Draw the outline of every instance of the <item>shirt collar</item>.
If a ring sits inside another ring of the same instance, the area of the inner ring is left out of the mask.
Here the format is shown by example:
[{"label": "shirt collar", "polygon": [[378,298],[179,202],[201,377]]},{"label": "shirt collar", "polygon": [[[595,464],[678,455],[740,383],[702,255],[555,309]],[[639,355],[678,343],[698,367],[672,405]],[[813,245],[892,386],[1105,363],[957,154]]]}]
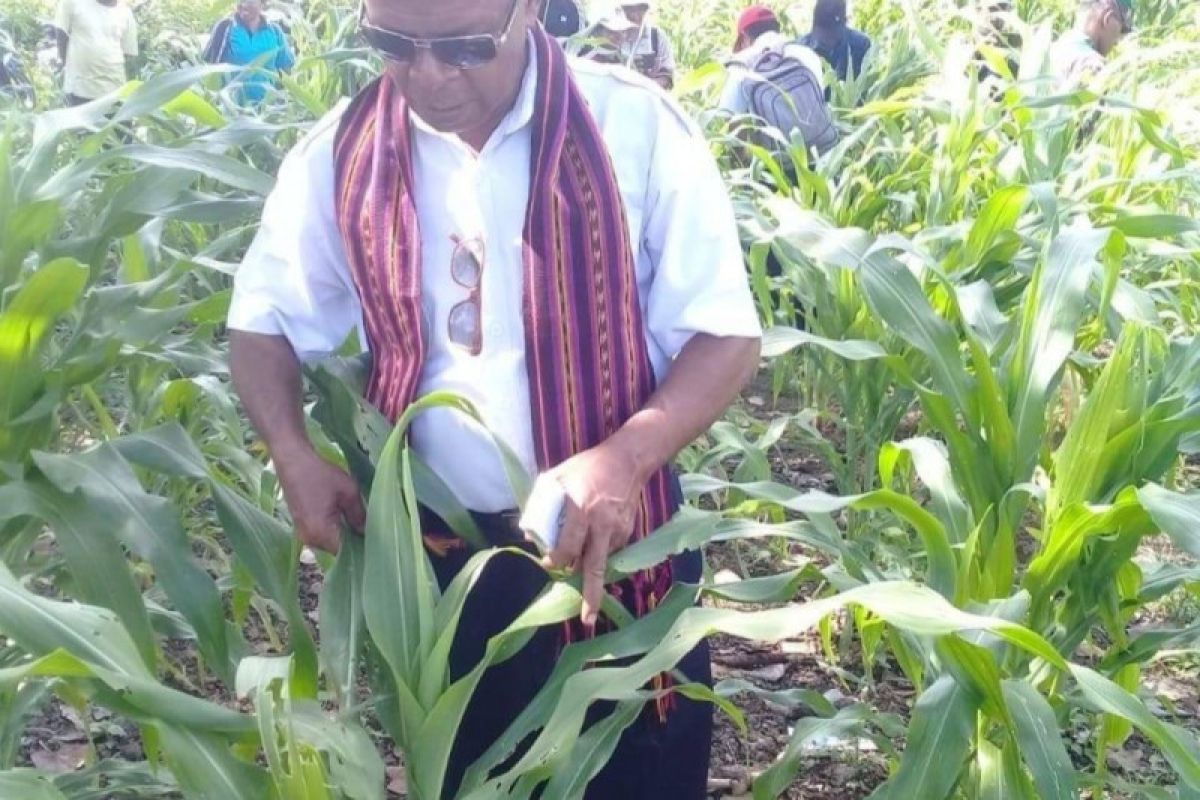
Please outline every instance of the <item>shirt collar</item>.
[{"label": "shirt collar", "polygon": [[[502,119],[489,140],[489,146],[531,125],[535,108],[538,78],[535,44],[531,33],[528,37],[527,52],[527,66],[519,90],[512,107]],[[436,130],[415,113],[410,112],[414,126],[422,132],[436,137],[447,138],[457,138],[453,135]]]}]

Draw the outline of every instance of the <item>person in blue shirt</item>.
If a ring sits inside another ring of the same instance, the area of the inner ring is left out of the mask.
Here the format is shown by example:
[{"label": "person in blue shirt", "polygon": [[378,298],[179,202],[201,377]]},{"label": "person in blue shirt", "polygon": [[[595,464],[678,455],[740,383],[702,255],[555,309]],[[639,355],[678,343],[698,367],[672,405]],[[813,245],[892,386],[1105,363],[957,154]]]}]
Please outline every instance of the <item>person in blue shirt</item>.
[{"label": "person in blue shirt", "polygon": [[818,53],[832,68],[841,81],[860,75],[865,57],[871,46],[871,40],[867,35],[848,26],[847,0],[818,0],[814,11],[812,31],[801,38],[800,42]]},{"label": "person in blue shirt", "polygon": [[244,103],[259,103],[266,97],[268,89],[274,83],[279,72],[289,70],[294,66],[295,60],[287,34],[279,24],[267,20],[263,13],[266,0],[239,0],[235,14],[216,23],[202,57],[208,63],[225,63],[240,66],[252,65],[263,59],[255,68],[238,73],[232,80],[237,85],[239,100]]}]

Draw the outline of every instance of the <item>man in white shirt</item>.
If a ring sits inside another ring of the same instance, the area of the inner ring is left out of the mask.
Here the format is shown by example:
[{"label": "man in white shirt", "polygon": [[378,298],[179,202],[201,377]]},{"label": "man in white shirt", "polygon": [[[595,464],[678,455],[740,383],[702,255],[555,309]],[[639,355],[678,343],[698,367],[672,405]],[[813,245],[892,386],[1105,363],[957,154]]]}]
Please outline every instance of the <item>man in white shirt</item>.
[{"label": "man in white shirt", "polygon": [[138,55],[137,24],[131,10],[123,0],[60,0],[55,21],[60,59],[64,65],[64,89],[69,105],[77,105],[107,95],[123,86],[132,72],[131,61]]},{"label": "man in white shirt", "polygon": [[666,33],[662,28],[651,23],[648,17],[651,5],[648,0],[639,0],[635,2],[624,2],[621,7],[622,13],[634,26],[636,33],[630,38],[625,57],[629,66],[657,83],[665,89],[670,90],[674,85],[676,66],[672,44]]},{"label": "man in white shirt", "polygon": [[[347,475],[319,457],[305,434],[299,363],[331,354],[355,331],[374,359],[368,398],[394,419],[414,396],[437,390],[457,391],[478,406],[485,423],[517,453],[527,470],[555,478],[568,497],[566,522],[547,563],[583,571],[585,624],[597,623],[607,557],[634,537],[651,534],[679,503],[668,468],[676,453],[720,417],[756,369],[761,331],[748,286],[732,208],[705,140],[673,101],[614,68],[568,60],[537,23],[540,0],[366,0],[362,30],[389,63],[383,78],[316,126],[286,160],[264,210],[262,227],[238,274],[230,316],[232,376],[249,414],[270,450],[299,536],[307,545],[336,550],[342,520],[361,528],[364,515],[358,489]],[[587,796],[696,800],[704,796],[711,731],[711,708],[678,697],[664,717],[646,713],[627,733]],[[412,445],[499,544],[520,542],[509,521],[516,503],[499,458],[481,429],[459,414],[434,411],[417,418]],[[553,631],[486,675],[457,738],[446,786],[454,792],[462,774],[531,699],[551,670],[558,649]],[[545,575],[527,560],[495,558],[472,594],[450,657],[455,678],[474,666],[488,638],[503,628],[545,584]],[[651,608],[672,580],[698,580],[700,556],[692,553],[623,588],[621,598],[637,612]],[[708,650],[701,646],[679,666],[691,680],[709,680]],[[443,583],[463,561],[454,548],[432,560]]]}]

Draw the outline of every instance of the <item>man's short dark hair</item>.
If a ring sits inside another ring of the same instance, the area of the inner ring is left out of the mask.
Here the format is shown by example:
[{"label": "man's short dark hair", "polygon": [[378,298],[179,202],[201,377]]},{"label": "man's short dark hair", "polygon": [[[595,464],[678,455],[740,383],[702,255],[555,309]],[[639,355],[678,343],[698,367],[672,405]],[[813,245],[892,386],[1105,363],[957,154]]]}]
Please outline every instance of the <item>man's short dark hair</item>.
[{"label": "man's short dark hair", "polygon": [[755,40],[759,37],[769,32],[781,32],[782,28],[778,20],[765,20],[749,26],[746,30],[746,35],[751,40]]},{"label": "man's short dark hair", "polygon": [[832,29],[844,27],[847,23],[847,5],[846,0],[818,0],[815,7],[813,17],[813,28]]}]

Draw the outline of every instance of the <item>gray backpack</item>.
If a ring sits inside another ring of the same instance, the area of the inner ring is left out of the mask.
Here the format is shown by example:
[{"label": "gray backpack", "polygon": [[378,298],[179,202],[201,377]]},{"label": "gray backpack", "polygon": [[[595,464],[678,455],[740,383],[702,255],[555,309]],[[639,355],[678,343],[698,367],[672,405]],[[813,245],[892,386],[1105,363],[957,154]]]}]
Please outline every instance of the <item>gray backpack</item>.
[{"label": "gray backpack", "polygon": [[782,50],[772,48],[765,51],[747,65],[753,76],[742,85],[749,111],[789,137],[794,129],[799,131],[807,145],[823,154],[837,143],[839,135],[830,115],[826,99],[817,76],[799,59]]}]

